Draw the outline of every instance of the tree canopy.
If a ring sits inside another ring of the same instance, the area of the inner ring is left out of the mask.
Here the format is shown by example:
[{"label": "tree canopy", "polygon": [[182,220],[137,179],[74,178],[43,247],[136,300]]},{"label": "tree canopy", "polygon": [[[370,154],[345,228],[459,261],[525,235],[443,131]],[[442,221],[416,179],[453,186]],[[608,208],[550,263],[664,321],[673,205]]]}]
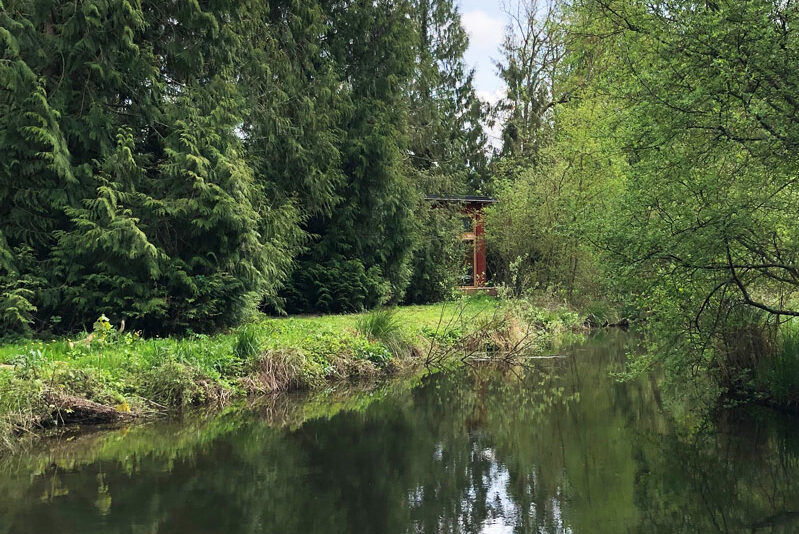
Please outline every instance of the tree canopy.
[{"label": "tree canopy", "polygon": [[402,299],[412,273],[411,257],[424,240],[414,215],[430,182],[420,177],[435,159],[451,188],[464,188],[482,168],[481,111],[462,60],[467,40],[452,2],[291,0],[167,3],[143,0],[40,1],[7,0],[0,4],[0,303],[2,333],[36,330],[69,331],[87,327],[101,314],[151,333],[213,329],[236,323],[258,308],[322,311],[353,309]]}]

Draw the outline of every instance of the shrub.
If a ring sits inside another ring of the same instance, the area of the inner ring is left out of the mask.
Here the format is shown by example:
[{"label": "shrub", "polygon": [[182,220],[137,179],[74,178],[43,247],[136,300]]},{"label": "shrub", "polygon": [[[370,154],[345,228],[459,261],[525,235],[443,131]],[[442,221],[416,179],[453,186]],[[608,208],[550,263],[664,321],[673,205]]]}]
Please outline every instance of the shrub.
[{"label": "shrub", "polygon": [[242,380],[244,386],[249,392],[268,393],[301,389],[307,389],[320,383],[324,376],[324,370],[322,365],[305,356],[302,351],[294,349],[269,350],[262,354],[252,365],[246,378]]},{"label": "shrub", "polygon": [[758,375],[761,388],[766,391],[773,400],[782,405],[795,405],[799,400],[799,323],[792,322],[783,326],[780,338],[780,349],[773,358],[762,363],[758,370]]},{"label": "shrub", "polygon": [[710,368],[711,374],[719,385],[731,391],[746,391],[751,389],[753,374],[759,367],[772,358],[777,351],[773,337],[773,325],[769,323],[769,317],[759,310],[736,303],[730,303],[724,312],[722,326],[717,329],[713,359]]},{"label": "shrub", "polygon": [[615,312],[607,302],[603,300],[596,300],[589,303],[582,307],[582,309],[585,319],[585,324],[592,327],[600,327],[613,322],[617,321]]},{"label": "shrub", "polygon": [[294,273],[292,281],[283,293],[286,310],[293,313],[323,312],[321,313],[355,312],[376,306],[388,300],[390,293],[389,283],[385,279],[381,270],[378,266],[366,268],[360,260],[337,257],[322,264],[306,261],[300,263]]},{"label": "shrub", "polygon": [[48,378],[48,382],[70,394],[76,395],[103,404],[121,404],[125,399],[122,393],[126,388],[126,378],[108,370],[91,367],[74,368],[66,366],[63,362],[55,362]]},{"label": "shrub", "polygon": [[44,358],[42,350],[39,348],[34,348],[19,354],[12,358],[11,363],[16,369],[19,376],[27,378],[38,378],[39,370],[44,362]]},{"label": "shrub", "polygon": [[144,396],[149,399],[168,407],[180,407],[199,404],[206,400],[204,388],[199,383],[201,378],[196,370],[189,366],[173,361],[168,361],[160,365],[152,368],[144,373],[141,378],[141,389]]},{"label": "shrub", "polygon": [[37,424],[43,414],[47,414],[47,407],[42,394],[42,386],[39,381],[22,379],[16,377],[10,372],[0,369],[0,417],[0,445],[7,447],[13,445],[12,435],[18,431],[28,429]]}]

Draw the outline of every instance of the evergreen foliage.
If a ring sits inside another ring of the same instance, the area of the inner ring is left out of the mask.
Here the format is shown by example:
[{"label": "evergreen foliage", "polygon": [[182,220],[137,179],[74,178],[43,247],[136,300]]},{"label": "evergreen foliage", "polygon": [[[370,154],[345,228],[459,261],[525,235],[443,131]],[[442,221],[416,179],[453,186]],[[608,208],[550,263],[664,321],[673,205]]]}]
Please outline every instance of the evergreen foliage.
[{"label": "evergreen foliage", "polygon": [[414,0],[414,18],[417,42],[415,50],[417,62],[410,88],[410,163],[417,172],[429,175],[428,194],[455,194],[478,190],[486,178],[487,166],[486,137],[483,128],[485,110],[476,95],[473,84],[474,72],[465,65],[463,57],[468,45],[468,37],[461,23],[457,6],[453,0]]},{"label": "evergreen foliage", "polygon": [[297,210],[263,196],[236,130],[242,120],[244,99],[235,74],[237,52],[246,39],[238,22],[245,6],[221,1],[203,10],[198,4],[107,2],[19,2],[9,3],[3,14],[2,117],[0,141],[6,150],[0,180],[2,184],[3,285],[5,326],[19,330],[29,326],[70,330],[88,326],[99,313],[151,332],[214,328],[237,322],[266,296],[273,295],[290,267],[291,253],[297,242]]},{"label": "evergreen foliage", "polygon": [[435,148],[437,183],[465,184],[483,166],[479,106],[462,61],[466,40],[452,2],[296,0],[188,2],[166,3],[153,0],[89,0],[85,2],[10,0],[0,5],[0,334],[87,329],[99,314],[149,333],[215,329],[239,322],[259,306],[311,311],[352,310],[402,298],[411,277],[411,257],[420,237],[414,211],[430,182],[418,178],[431,167],[407,156],[423,144]]},{"label": "evergreen foliage", "polygon": [[[411,174],[418,188],[426,194],[449,196],[454,194],[475,193],[485,186],[488,168],[486,135],[483,128],[487,109],[476,96],[473,84],[474,72],[464,64],[463,55],[468,45],[468,37],[462,25],[456,3],[451,0],[415,0],[413,13],[416,30],[416,47],[417,65],[410,85],[409,148]],[[431,210],[428,202],[420,202],[415,206],[416,236],[412,260],[412,276],[405,298],[406,302],[423,303],[449,298],[456,286],[463,259],[462,244],[460,240],[460,221],[458,213],[440,207]]]},{"label": "evergreen foliage", "polygon": [[[326,311],[351,310],[402,297],[410,277],[409,261],[413,243],[412,206],[419,193],[409,178],[403,156],[407,146],[408,85],[414,63],[412,43],[413,29],[410,18],[410,5],[403,1],[379,1],[327,2],[326,11],[331,22],[326,39],[342,84],[348,91],[351,107],[343,122],[339,148],[344,179],[335,191],[340,200],[332,212],[312,214],[306,227],[316,238],[299,260],[294,276],[286,291],[288,310],[297,311],[310,305]],[[334,289],[332,276],[344,276]]]},{"label": "evergreen foliage", "polygon": [[451,297],[459,283],[465,255],[464,244],[461,240],[462,227],[461,216],[458,209],[444,206],[432,206],[427,202],[417,208],[415,218],[418,224],[418,241],[413,253],[413,273],[405,298],[405,302],[418,304],[445,300]]}]

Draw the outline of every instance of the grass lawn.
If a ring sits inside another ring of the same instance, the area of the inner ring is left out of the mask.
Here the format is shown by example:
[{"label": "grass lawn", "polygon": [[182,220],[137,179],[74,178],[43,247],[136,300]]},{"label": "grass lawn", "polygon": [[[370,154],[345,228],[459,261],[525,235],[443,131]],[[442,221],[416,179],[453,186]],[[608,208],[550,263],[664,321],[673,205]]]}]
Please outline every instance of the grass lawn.
[{"label": "grass lawn", "polygon": [[[0,364],[24,366],[57,361],[67,362],[75,366],[85,365],[107,369],[129,366],[132,360],[157,360],[166,353],[172,353],[180,360],[194,363],[209,371],[225,366],[228,357],[234,356],[237,345],[245,342],[248,335],[265,348],[314,349],[320,337],[358,335],[358,323],[364,313],[310,316],[274,317],[262,316],[257,321],[246,324],[227,332],[209,336],[196,334],[181,337],[140,339],[135,332],[115,334],[113,324],[104,341],[97,336],[89,343],[85,342],[89,332],[67,338],[44,340],[24,340],[0,345]],[[405,336],[409,339],[447,330],[462,329],[482,315],[493,313],[499,305],[498,300],[488,297],[474,297],[438,304],[404,306],[395,308],[394,318]]]}]

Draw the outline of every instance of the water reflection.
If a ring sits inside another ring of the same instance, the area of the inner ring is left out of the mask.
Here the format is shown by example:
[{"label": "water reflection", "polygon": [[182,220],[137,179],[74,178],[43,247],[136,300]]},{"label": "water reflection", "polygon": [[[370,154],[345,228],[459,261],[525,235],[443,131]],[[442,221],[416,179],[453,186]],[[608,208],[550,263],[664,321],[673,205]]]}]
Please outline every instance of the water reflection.
[{"label": "water reflection", "polygon": [[0,533],[154,533],[442,533],[799,532],[799,438],[794,421],[766,411],[735,414],[703,427],[674,424],[663,411],[654,380],[617,385],[607,375],[623,361],[628,337],[611,335],[593,340],[566,359],[541,362],[524,369],[477,368],[425,379],[419,387],[390,387],[333,398],[285,399],[246,411],[232,411],[204,419],[148,425],[54,444],[48,452],[0,459]]}]

